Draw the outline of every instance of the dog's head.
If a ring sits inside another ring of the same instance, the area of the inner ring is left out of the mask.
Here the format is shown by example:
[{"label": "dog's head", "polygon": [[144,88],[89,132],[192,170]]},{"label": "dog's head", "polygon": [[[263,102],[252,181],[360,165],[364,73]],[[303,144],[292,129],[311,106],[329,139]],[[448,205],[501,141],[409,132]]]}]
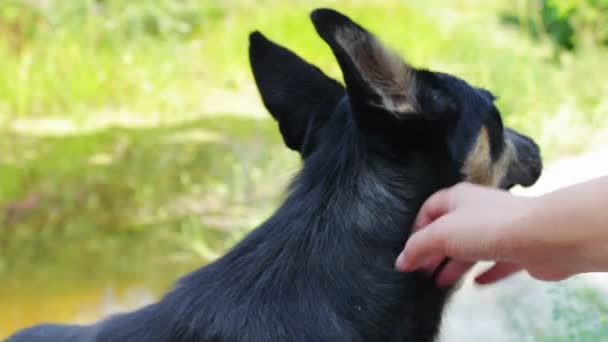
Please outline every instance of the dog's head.
[{"label": "dog's head", "polygon": [[[319,9],[312,12],[311,17],[317,31],[332,50],[342,70],[345,86],[328,77],[316,67],[308,63],[290,51],[268,40],[259,31],[250,35],[250,59],[255,79],[265,106],[277,121],[286,145],[293,150],[299,151],[304,160],[316,152],[322,152],[326,144],[336,144],[325,136],[354,126],[365,140],[391,150],[393,155],[416,149],[448,161],[450,166],[437,166],[453,170],[455,181],[466,180],[475,183],[508,189],[515,185],[529,186],[536,182],[541,172],[542,167],[539,149],[531,139],[503,126],[500,114],[494,104],[494,96],[488,91],[473,86],[455,76],[412,67],[387,48],[372,34],[340,13],[329,9]],[[348,117],[336,124],[334,117]],[[331,132],[326,128],[331,125]]]}]

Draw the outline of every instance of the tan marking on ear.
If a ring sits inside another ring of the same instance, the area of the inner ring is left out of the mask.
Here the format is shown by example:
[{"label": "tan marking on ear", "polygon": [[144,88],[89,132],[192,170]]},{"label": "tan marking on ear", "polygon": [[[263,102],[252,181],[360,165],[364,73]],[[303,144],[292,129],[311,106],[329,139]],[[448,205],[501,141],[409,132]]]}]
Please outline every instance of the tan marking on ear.
[{"label": "tan marking on ear", "polygon": [[512,163],[518,159],[513,144],[509,141],[505,139],[505,146],[499,159],[494,163],[492,163],[490,142],[489,139],[489,134],[486,127],[482,127],[480,131],[476,142],[473,148],[469,154],[461,170],[467,181],[482,185],[497,187],[506,175],[509,168]]},{"label": "tan marking on ear", "polygon": [[484,185],[493,185],[494,180],[490,149],[490,144],[488,132],[486,127],[482,127],[478,135],[477,140],[471,151],[469,153],[461,171],[468,182]]},{"label": "tan marking on ear", "polygon": [[404,62],[400,56],[386,47],[374,37],[359,31],[347,28],[343,28],[336,31],[336,40],[349,55],[364,79],[382,99],[382,103],[372,103],[395,113],[406,113],[418,111],[419,106],[415,98],[416,88],[414,70]]}]

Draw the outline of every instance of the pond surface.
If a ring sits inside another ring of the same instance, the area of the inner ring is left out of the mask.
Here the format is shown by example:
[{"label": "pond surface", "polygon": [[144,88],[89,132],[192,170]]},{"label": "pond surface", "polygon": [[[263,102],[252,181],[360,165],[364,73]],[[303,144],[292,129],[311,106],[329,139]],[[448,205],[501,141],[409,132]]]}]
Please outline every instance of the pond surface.
[{"label": "pond surface", "polygon": [[[108,274],[96,274],[95,265],[91,264],[89,270],[79,268],[76,274],[69,273],[69,268],[55,270],[36,275],[14,274],[0,283],[0,338],[4,338],[16,330],[33,324],[45,322],[89,323],[113,313],[134,309],[156,300],[168,289],[177,278],[198,266],[194,259],[188,262],[170,263],[152,265],[148,264],[130,265],[139,270],[130,276],[124,273]],[[205,264],[200,259],[198,264]]]},{"label": "pond surface", "polygon": [[57,136],[13,133],[10,139],[0,139],[0,219],[0,339],[20,328],[42,322],[90,322],[114,312],[134,309],[157,299],[182,275],[219,256],[272,212],[299,163],[297,155],[284,147],[274,121],[216,115],[208,118],[158,127],[129,128],[113,127],[91,132],[79,132]]},{"label": "pond surface", "polygon": [[73,254],[71,266],[61,263],[53,265],[51,261],[60,261],[53,256],[49,256],[49,260],[43,261],[29,272],[19,271],[4,275],[0,285],[0,340],[16,330],[33,324],[45,322],[89,323],[113,313],[134,309],[156,300],[181,276],[205,263],[200,257],[183,258],[172,261],[155,256],[136,258],[132,252],[127,253],[131,261],[118,257],[114,265],[104,265],[108,260],[96,260],[91,253],[71,253],[78,250],[68,248],[60,253]]}]

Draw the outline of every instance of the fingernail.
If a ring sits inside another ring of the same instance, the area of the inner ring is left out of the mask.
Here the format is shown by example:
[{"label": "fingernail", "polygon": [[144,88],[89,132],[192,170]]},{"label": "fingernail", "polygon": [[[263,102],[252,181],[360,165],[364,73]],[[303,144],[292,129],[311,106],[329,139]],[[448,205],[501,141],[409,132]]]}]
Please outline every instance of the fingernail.
[{"label": "fingernail", "polygon": [[395,265],[396,269],[402,271],[406,271],[409,269],[410,265],[409,266],[406,260],[405,255],[402,251],[402,254],[401,252],[396,260]]},{"label": "fingernail", "polygon": [[409,271],[413,271],[415,267],[416,266],[412,264],[412,262],[411,258],[406,257],[404,252],[401,252],[397,258],[397,260],[394,265],[396,265],[398,270],[404,272]]}]

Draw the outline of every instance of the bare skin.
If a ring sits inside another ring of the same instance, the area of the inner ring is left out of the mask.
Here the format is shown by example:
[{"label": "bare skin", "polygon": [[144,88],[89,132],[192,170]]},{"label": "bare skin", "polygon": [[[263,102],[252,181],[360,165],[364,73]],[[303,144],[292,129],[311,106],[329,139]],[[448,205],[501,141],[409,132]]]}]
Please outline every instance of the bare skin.
[{"label": "bare skin", "polygon": [[414,232],[396,262],[396,268],[400,271],[411,271],[419,269],[432,273],[444,259],[449,257],[450,261],[444,266],[435,279],[440,287],[455,284],[477,261],[494,261],[495,265],[475,278],[477,284],[490,284],[522,270],[527,271],[534,278],[547,281],[560,281],[579,273],[608,271],[608,177],[602,177],[590,181],[567,187],[536,197],[524,197],[511,194],[505,191],[464,183],[440,191],[431,196],[423,205],[414,224]]}]

